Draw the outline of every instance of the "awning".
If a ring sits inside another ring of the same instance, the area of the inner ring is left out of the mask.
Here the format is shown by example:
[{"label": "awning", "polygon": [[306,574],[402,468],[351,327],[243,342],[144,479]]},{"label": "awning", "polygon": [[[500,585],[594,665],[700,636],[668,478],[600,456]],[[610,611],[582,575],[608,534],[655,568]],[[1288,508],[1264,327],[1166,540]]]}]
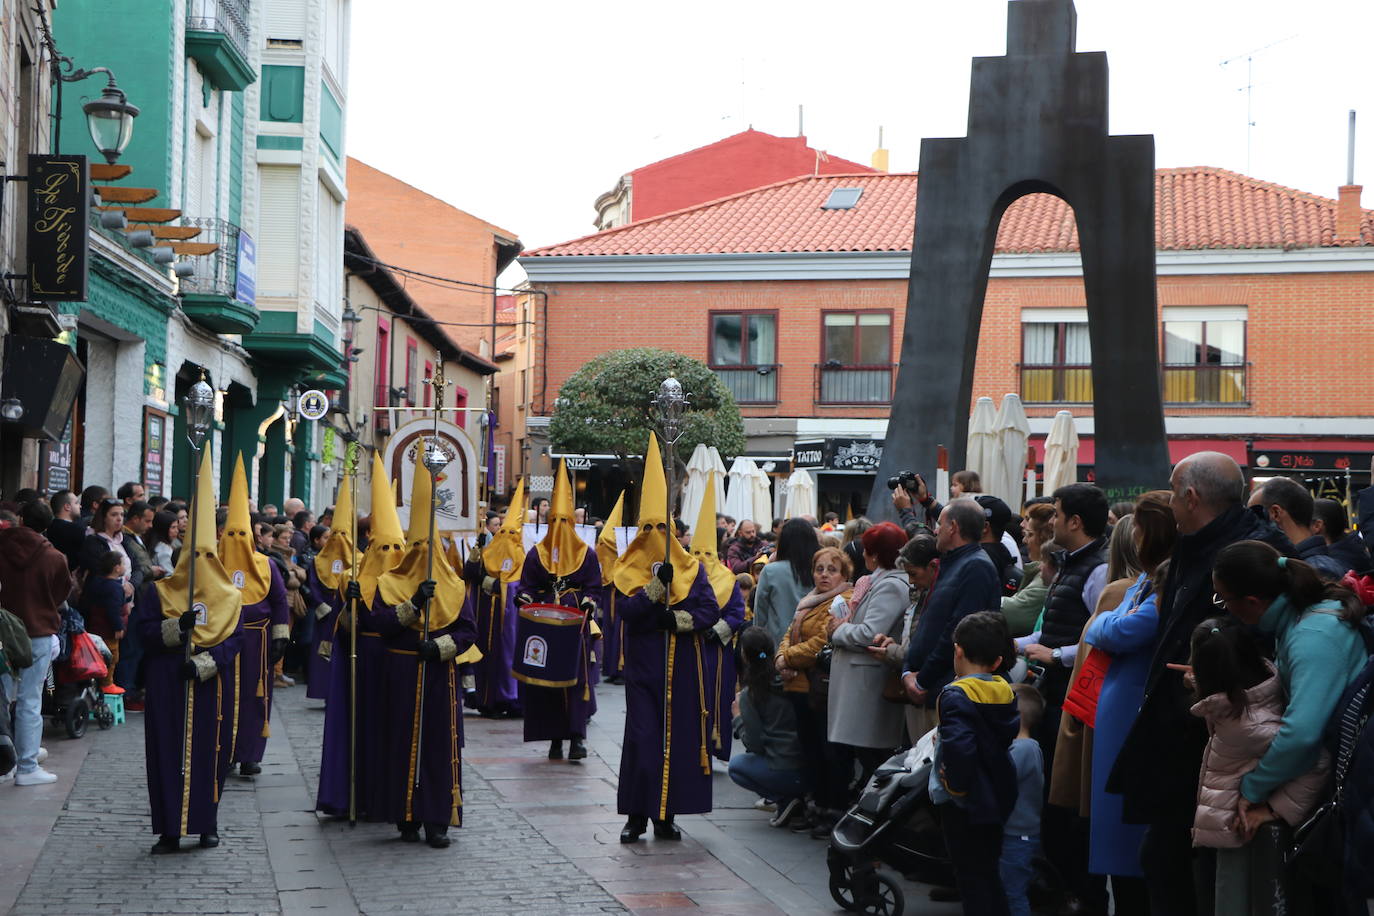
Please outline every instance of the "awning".
[{"label": "awning", "polygon": [[[1171,438],[1168,443],[1171,464],[1175,463],[1190,455],[1205,451],[1216,451],[1231,457],[1243,466],[1247,465],[1249,459],[1246,448],[1246,441],[1239,439],[1193,439]],[[1095,464],[1095,439],[1090,436],[1081,436],[1079,441],[1078,466],[1090,466]],[[1036,463],[1043,466],[1045,436],[1031,438],[1031,444],[1036,450]]]}]

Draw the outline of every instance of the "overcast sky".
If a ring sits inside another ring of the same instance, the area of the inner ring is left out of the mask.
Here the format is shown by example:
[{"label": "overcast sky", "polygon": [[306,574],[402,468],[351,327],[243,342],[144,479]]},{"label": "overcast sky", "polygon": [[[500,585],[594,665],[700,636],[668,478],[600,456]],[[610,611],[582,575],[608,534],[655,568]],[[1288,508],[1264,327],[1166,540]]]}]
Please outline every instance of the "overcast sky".
[{"label": "overcast sky", "polygon": [[[350,154],[517,235],[529,249],[593,232],[594,200],[627,171],[752,127],[779,135],[796,135],[799,103],[810,145],[867,163],[882,125],[894,172],[917,169],[921,138],[966,134],[970,57],[1004,54],[1006,0],[896,0],[858,4],[701,0],[690,4],[616,0],[533,0],[517,5],[439,0],[353,3],[347,139]],[[1111,70],[1110,130],[1119,134],[1154,133],[1159,166],[1217,165],[1332,198],[1346,175],[1347,110],[1361,112],[1355,180],[1370,185],[1363,202],[1374,207],[1374,88],[1366,52],[1374,23],[1372,0],[1078,0],[1078,50],[1106,50]],[[1253,66],[1253,127],[1247,129],[1247,55]]]}]

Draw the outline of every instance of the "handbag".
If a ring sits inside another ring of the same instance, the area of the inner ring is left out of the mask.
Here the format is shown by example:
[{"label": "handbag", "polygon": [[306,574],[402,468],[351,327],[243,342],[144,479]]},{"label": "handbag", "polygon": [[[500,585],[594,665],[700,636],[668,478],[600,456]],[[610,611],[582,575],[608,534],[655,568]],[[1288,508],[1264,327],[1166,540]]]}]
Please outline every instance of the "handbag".
[{"label": "handbag", "polygon": [[1063,701],[1063,711],[1072,715],[1089,727],[1094,729],[1098,702],[1106,674],[1111,664],[1111,656],[1105,652],[1088,646],[1084,657]]}]

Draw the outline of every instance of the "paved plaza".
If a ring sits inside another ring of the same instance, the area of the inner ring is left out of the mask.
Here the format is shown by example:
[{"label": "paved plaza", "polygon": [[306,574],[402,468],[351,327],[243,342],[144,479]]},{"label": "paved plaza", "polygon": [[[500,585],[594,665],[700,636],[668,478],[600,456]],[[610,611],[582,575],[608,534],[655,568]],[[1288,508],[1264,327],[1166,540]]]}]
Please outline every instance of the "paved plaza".
[{"label": "paved plaza", "polygon": [[[588,742],[590,757],[579,765],[546,760],[547,744],[522,744],[520,722],[468,718],[464,764],[464,825],[447,851],[399,842],[394,827],[323,819],[313,812],[324,712],[300,687],[279,691],[262,774],[251,780],[230,775],[220,808],[221,848],[154,858],[147,853],[152,843],[144,778],[142,715],[130,714],[126,724],[73,741],[49,728],[47,768],[60,775],[52,787],[0,787],[0,910],[23,916],[98,914],[505,913],[552,914],[808,914],[839,913],[828,894],[824,842],[767,826],[768,815],[753,809],[754,798],[733,785],[717,763],[714,813],[680,818],[684,841],[619,845],[615,795],[624,706],[622,688],[602,684]],[[956,913],[957,906],[930,904],[925,888],[904,881],[909,913]]]}]

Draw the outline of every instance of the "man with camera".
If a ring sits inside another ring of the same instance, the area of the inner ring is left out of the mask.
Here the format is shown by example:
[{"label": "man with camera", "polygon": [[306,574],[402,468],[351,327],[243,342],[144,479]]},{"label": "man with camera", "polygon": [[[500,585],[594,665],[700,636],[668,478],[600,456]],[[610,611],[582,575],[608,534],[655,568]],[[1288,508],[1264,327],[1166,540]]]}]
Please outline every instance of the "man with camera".
[{"label": "man with camera", "polygon": [[935,532],[942,507],[930,492],[922,476],[912,471],[906,470],[887,480],[887,486],[892,492],[892,501],[898,511],[899,521],[910,539],[919,533]]}]

